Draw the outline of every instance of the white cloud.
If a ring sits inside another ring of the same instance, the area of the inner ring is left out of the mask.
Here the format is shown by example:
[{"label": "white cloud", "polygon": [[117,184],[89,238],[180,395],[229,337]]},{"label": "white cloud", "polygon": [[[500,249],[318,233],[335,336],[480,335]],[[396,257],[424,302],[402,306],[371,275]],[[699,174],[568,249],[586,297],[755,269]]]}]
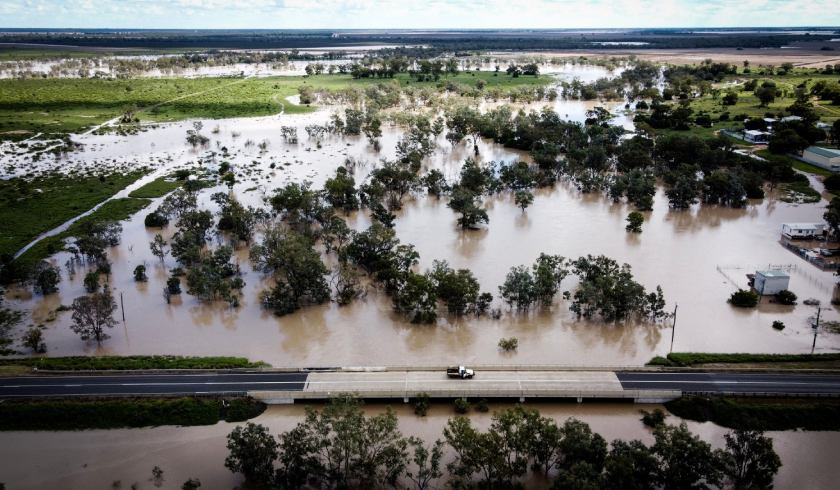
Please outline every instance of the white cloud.
[{"label": "white cloud", "polygon": [[699,27],[774,26],[807,25],[840,25],[840,9],[836,9],[836,0],[793,1],[789,0],[586,0],[465,0],[457,1],[429,0],[425,2],[349,0],[18,0],[0,0],[0,25],[7,27],[237,28],[488,28]]}]

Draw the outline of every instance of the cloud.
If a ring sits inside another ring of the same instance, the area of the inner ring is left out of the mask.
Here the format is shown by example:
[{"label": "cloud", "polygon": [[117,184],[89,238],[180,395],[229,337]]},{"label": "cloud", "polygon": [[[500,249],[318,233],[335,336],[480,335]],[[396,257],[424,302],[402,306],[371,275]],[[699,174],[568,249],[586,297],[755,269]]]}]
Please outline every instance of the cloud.
[{"label": "cloud", "polygon": [[457,1],[429,0],[425,2],[349,0],[58,0],[0,0],[0,25],[7,27],[108,27],[132,28],[326,28],[331,29],[370,28],[560,28],[699,27],[790,26],[840,25],[840,9],[836,9],[836,0],[793,1],[789,0],[592,0],[463,0]]}]

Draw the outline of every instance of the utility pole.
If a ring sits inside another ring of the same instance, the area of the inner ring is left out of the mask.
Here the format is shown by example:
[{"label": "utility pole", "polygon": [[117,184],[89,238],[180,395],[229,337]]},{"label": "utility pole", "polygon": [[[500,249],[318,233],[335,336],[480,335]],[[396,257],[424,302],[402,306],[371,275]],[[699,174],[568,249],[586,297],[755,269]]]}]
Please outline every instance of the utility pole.
[{"label": "utility pole", "polygon": [[670,346],[669,353],[671,353],[673,349],[673,347],[675,332],[676,321],[677,311],[678,306],[675,302],[675,307],[673,315],[672,332],[671,341]]},{"label": "utility pole", "polygon": [[815,346],[819,327],[820,316],[822,308],[817,304],[817,314],[815,322],[812,326],[814,332],[814,336],[812,344],[811,354],[813,355],[815,350]]},{"label": "utility pole", "polygon": [[124,293],[120,292],[120,302],[122,314],[122,319],[124,323],[125,321],[125,314],[124,307],[123,294]]}]

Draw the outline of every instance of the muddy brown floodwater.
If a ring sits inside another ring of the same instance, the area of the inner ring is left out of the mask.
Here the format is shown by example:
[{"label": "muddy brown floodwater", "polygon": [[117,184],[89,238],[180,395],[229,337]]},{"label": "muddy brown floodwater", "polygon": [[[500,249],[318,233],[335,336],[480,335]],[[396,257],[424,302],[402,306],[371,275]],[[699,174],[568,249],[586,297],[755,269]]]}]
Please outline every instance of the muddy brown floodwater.
[{"label": "muddy brown floodwater", "polygon": [[[119,481],[122,488],[128,488],[135,482],[140,489],[155,488],[150,480],[152,468],[157,465],[164,471],[164,488],[178,488],[187,478],[200,478],[203,490],[230,489],[241,483],[241,479],[224,468],[225,437],[236,424],[220,423],[213,426],[199,427],[168,427],[116,430],[94,430],[75,432],[5,432],[0,450],[0,474],[9,489],[110,488],[113,482]],[[803,488],[814,490],[834,488],[840,472],[833,459],[840,440],[839,432],[789,432],[768,432],[783,463],[775,482],[778,489]],[[649,445],[653,443],[652,432],[639,421],[639,407],[631,404],[572,404],[535,404],[543,415],[552,417],[561,423],[568,417],[575,417],[586,422],[608,441],[638,439]],[[443,426],[453,414],[449,405],[432,405],[427,417],[416,417],[409,406],[395,405],[402,434],[419,436],[429,443],[442,435]],[[302,406],[273,406],[253,421],[267,426],[276,435],[291,428],[300,421],[304,411]],[[689,422],[689,429],[716,447],[723,447],[726,429],[710,423]],[[470,416],[476,426],[484,429],[489,426],[491,414],[474,413]],[[541,489],[550,486],[542,477],[532,477],[525,482],[526,488]],[[383,404],[365,407],[369,415],[383,411]],[[676,424],[681,420],[670,416],[666,422]],[[501,409],[506,405],[492,404],[491,411]],[[449,461],[452,456],[448,451],[444,460]]]},{"label": "muddy brown floodwater", "polygon": [[[82,341],[69,329],[70,313],[54,311],[85,293],[82,282],[87,267],[76,267],[74,276],[64,267],[70,256],[61,252],[51,259],[63,269],[59,293],[43,297],[16,288],[7,292],[8,303],[29,315],[17,334],[29,323],[44,324],[48,355],[113,354],[239,355],[281,366],[433,365],[458,362],[482,364],[638,365],[669,350],[671,321],[660,324],[608,323],[578,320],[568,311],[568,302],[559,300],[549,309],[520,315],[495,302],[504,312],[501,318],[441,318],[436,325],[413,325],[393,313],[389,299],[375,288],[349,306],[330,304],[309,307],[279,318],[259,306],[258,293],[267,287],[267,278],[251,269],[244,246],[235,253],[247,283],[238,309],[220,303],[204,304],[185,293],[167,305],[162,293],[169,269],[178,266],[170,256],[161,264],[147,246],[158,230],[143,227],[144,211],[123,223],[122,243],[108,252],[114,271],[107,281],[124,304],[126,321],[108,332],[112,337],[100,346]],[[699,205],[684,211],[670,210],[662,189],[657,192],[653,211],[646,212],[642,234],[626,234],[624,220],[632,208],[597,194],[583,194],[565,182],[536,192],[535,202],[523,213],[507,192],[484,200],[491,221],[485,229],[462,231],[445,200],[420,194],[408,199],[398,215],[396,230],[401,242],[413,244],[421,255],[419,270],[431,267],[433,260],[447,260],[453,267],[472,269],[485,291],[495,294],[511,266],[530,264],[542,252],[572,257],[600,253],[630,264],[638,281],[650,290],[661,284],[670,310],[679,304],[674,351],[809,353],[813,336],[809,321],[816,309],[802,304],[785,307],[764,302],[756,309],[736,309],[725,302],[737,287],[746,287],[746,274],[775,265],[790,269],[790,287],[801,299],[816,298],[828,305],[833,293],[835,278],[800,259],[777,243],[782,222],[821,222],[825,204],[787,204],[777,199],[775,191],[741,209]],[[328,121],[330,108],[312,114],[204,121],[204,131],[212,141],[208,149],[193,149],[185,144],[185,131],[193,127],[191,121],[158,126],[132,136],[88,135],[74,137],[85,147],[63,159],[32,162],[26,155],[3,156],[4,168],[15,167],[11,175],[38,169],[123,168],[150,165],[156,169],[149,179],[177,168],[192,168],[200,158],[211,171],[224,159],[232,163],[238,176],[233,192],[246,204],[260,205],[273,190],[289,182],[310,180],[317,189],[349,157],[359,162],[353,171],[359,184],[381,158],[392,158],[401,129],[385,127],[381,152],[375,152],[363,137],[326,136],[320,146],[306,137],[305,125]],[[425,168],[439,168],[450,181],[457,178],[462,162],[473,153],[469,144],[450,145],[442,135]],[[529,156],[482,140],[479,145],[481,161],[512,162]],[[558,101],[551,104],[561,114],[578,121],[596,102]],[[840,336],[821,332],[816,352],[836,351],[840,346]],[[518,353],[501,353],[497,346],[500,337],[518,337]],[[285,143],[278,133],[282,125],[298,127],[299,144]],[[346,216],[351,227],[361,230],[370,224],[365,212]],[[132,272],[139,263],[148,266],[148,283],[134,283]],[[632,117],[620,113],[621,105],[607,104],[618,116],[615,122],[632,128]],[[222,186],[201,192],[201,204],[215,210],[210,194],[228,189]],[[823,320],[839,320],[835,308],[823,312]],[[782,320],[787,327],[782,333],[771,328],[773,321]],[[209,158],[209,151],[219,152],[226,147],[230,156]],[[167,239],[174,231],[172,226],[162,232]],[[576,287],[569,279],[561,289]],[[256,143],[266,141],[264,152]]]}]

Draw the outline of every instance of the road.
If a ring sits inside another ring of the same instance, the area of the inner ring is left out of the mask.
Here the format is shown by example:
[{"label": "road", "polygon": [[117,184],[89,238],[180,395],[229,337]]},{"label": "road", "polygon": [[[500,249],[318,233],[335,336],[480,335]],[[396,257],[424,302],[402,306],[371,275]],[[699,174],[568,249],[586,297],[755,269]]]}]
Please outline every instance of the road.
[{"label": "road", "polygon": [[432,395],[451,396],[516,397],[525,396],[569,396],[575,393],[599,393],[599,397],[644,391],[652,392],[674,390],[684,393],[769,393],[789,395],[804,394],[840,394],[840,375],[828,375],[697,372],[520,371],[478,371],[475,380],[448,380],[442,372],[432,371],[326,372],[304,373],[295,372],[178,374],[64,375],[0,377],[0,398],[25,397],[135,395],[143,396],[181,394],[185,395],[260,392],[280,392],[293,394],[299,392],[301,398],[356,391],[360,396],[388,393],[410,396],[425,391]]},{"label": "road", "polygon": [[154,395],[173,395],[216,394],[265,390],[299,391],[304,388],[308,373],[211,373],[209,374],[149,374],[66,376],[25,376],[0,378],[0,398],[20,397],[133,395],[145,396]]},{"label": "road", "polygon": [[746,373],[694,372],[617,372],[617,376],[624,389],[673,389],[688,393],[740,393],[744,394],[757,393],[800,394],[840,394],[840,375],[811,375],[795,373],[785,374]]}]

